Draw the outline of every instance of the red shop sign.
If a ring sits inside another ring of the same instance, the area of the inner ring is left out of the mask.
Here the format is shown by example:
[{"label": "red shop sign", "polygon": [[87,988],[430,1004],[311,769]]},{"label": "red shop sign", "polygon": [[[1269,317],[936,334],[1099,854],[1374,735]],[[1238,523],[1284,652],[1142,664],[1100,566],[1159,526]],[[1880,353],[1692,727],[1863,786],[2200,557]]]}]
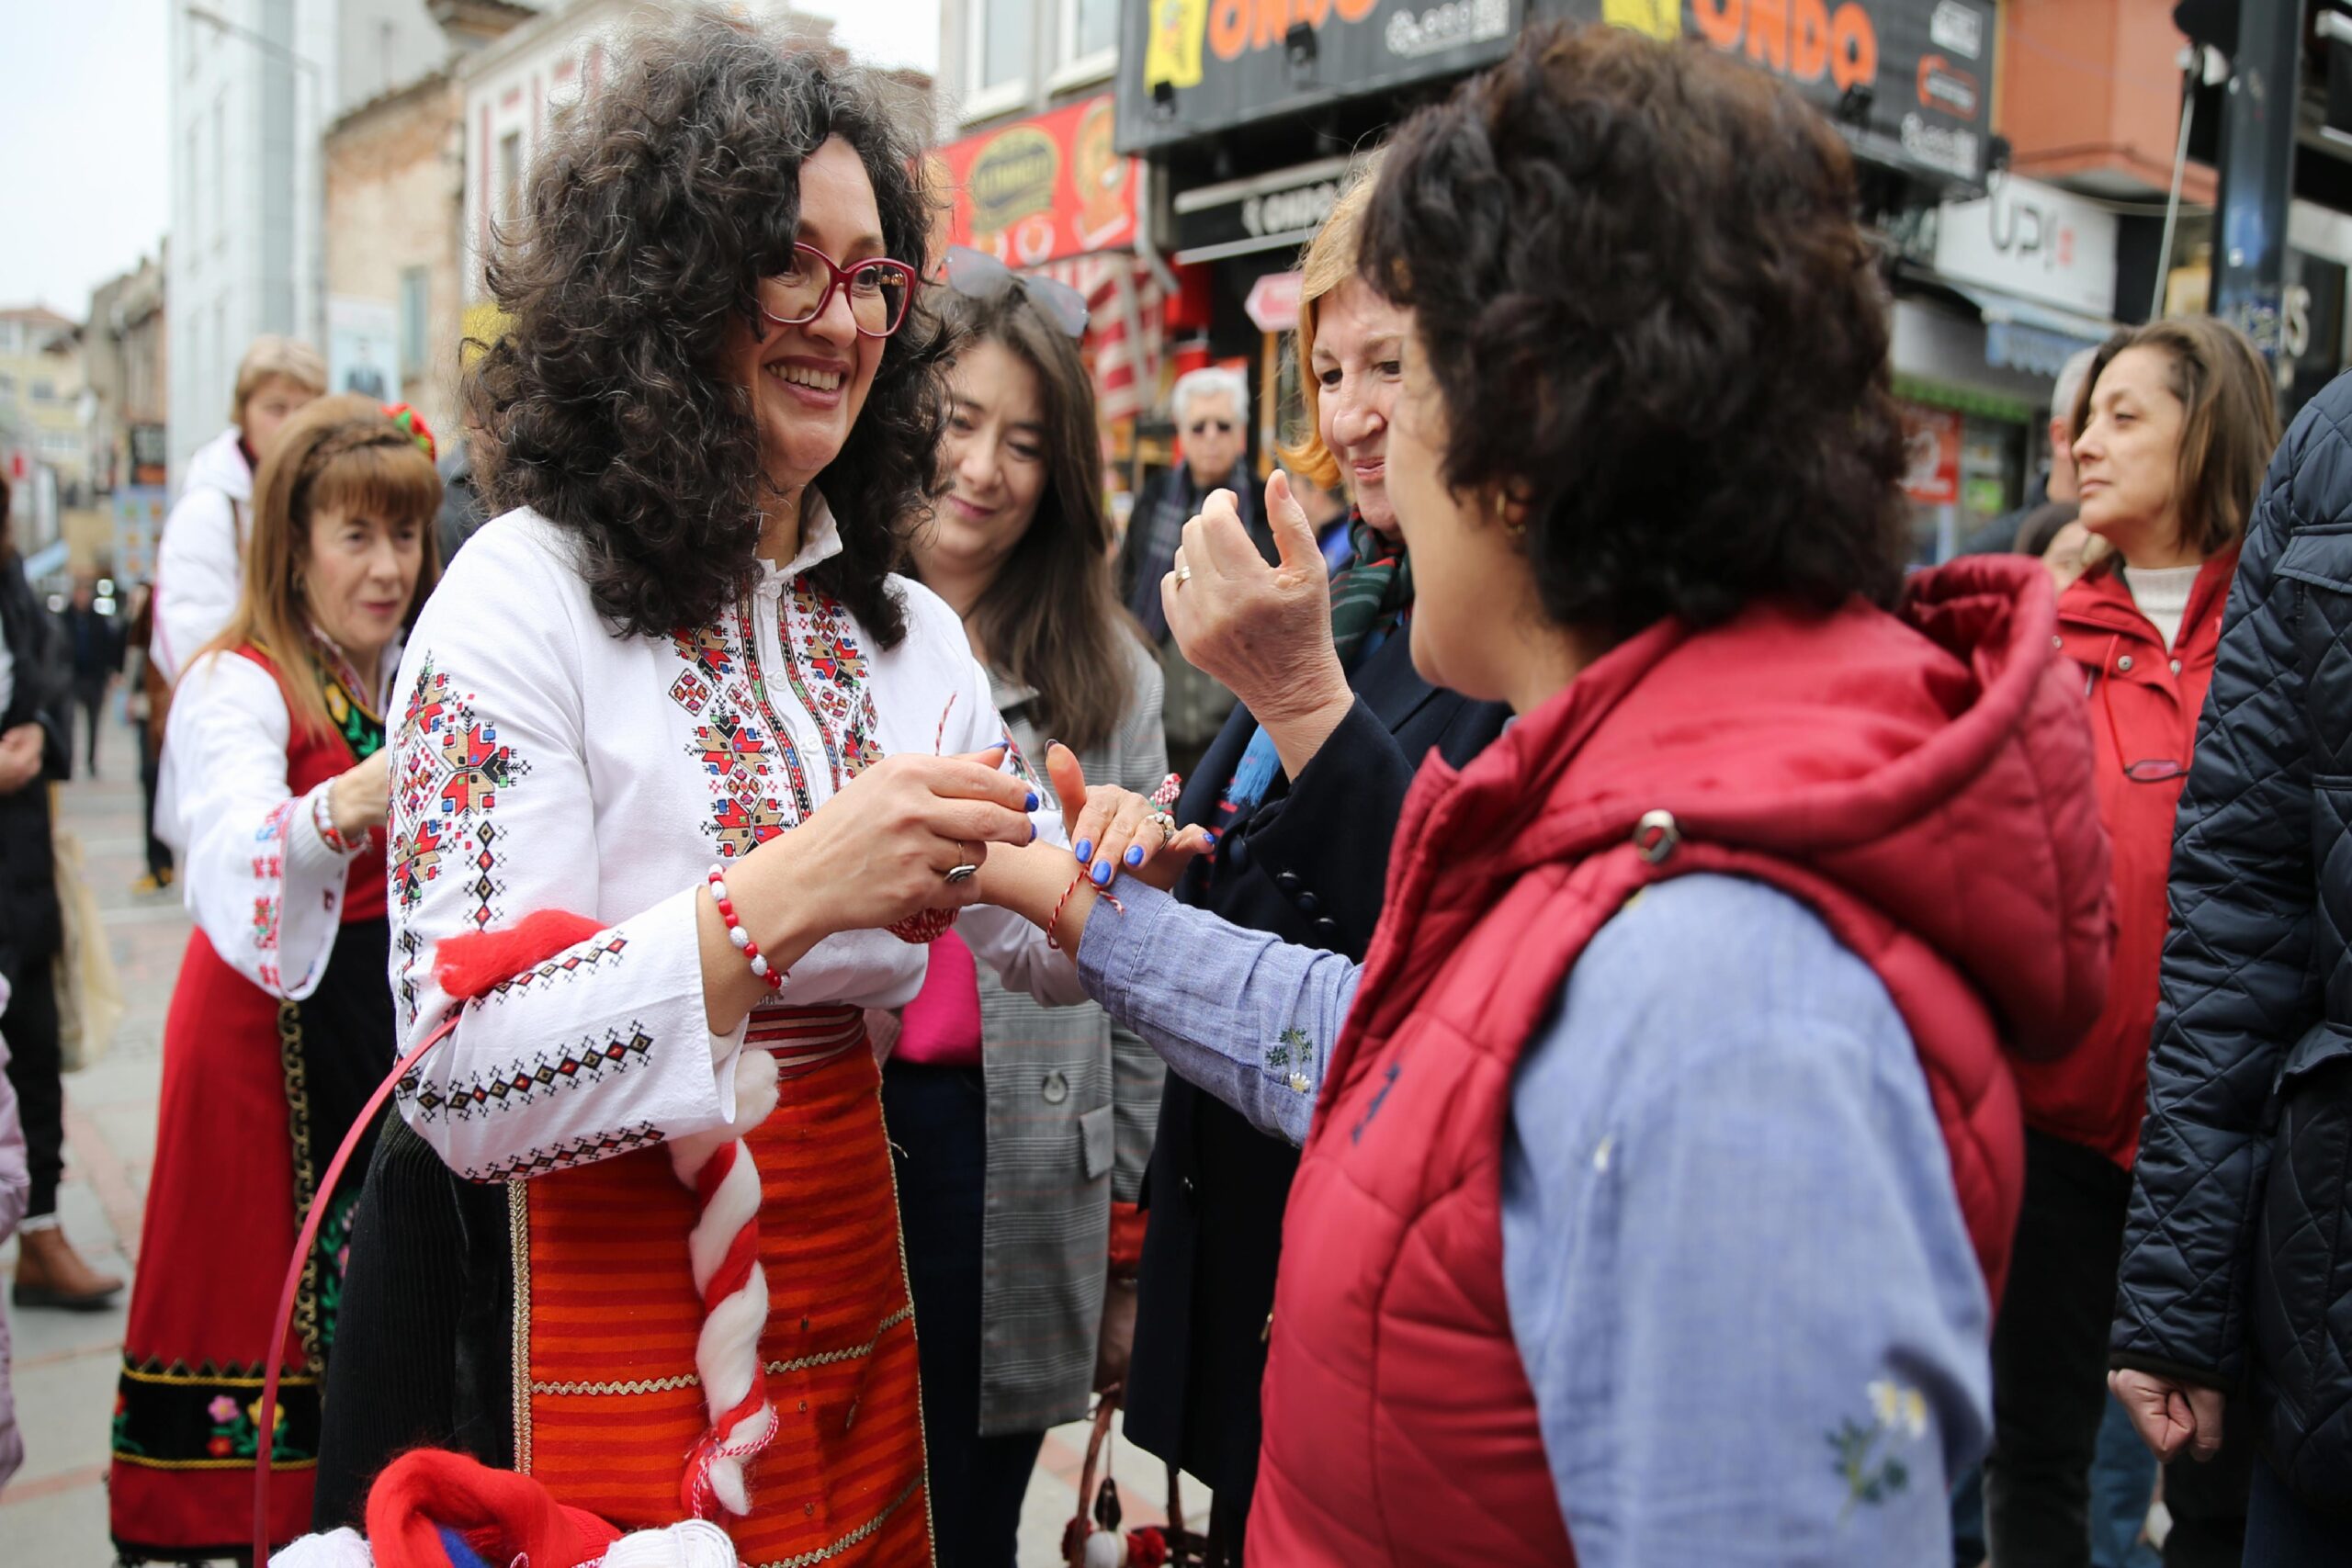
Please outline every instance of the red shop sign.
[{"label": "red shop sign", "polygon": [[1136,237],[1139,163],[1113,152],[1114,100],[1108,94],[948,144],[931,154],[954,197],[947,240],[989,253],[1015,266],[1031,267],[1069,256],[1131,246]]},{"label": "red shop sign", "polygon": [[1905,430],[1905,464],[1902,485],[1906,496],[1916,503],[1926,505],[1953,504],[1959,500],[1960,457],[1963,422],[1960,412],[1905,402],[1901,406]]}]

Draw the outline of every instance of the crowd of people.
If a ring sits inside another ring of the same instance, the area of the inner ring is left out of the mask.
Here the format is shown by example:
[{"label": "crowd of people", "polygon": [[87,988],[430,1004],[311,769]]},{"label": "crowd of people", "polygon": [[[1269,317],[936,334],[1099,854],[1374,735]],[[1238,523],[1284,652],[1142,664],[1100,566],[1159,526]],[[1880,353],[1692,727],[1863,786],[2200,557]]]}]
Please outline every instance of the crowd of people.
[{"label": "crowd of people", "polygon": [[[1300,259],[1300,427],[1261,484],[1241,376],[1195,370],[1170,391],[1183,456],[1114,525],[1076,293],[933,239],[924,165],[872,82],[733,17],[666,21],[549,135],[488,279],[503,321],[468,365],[460,452],[406,410],[339,395],[300,344],[259,343],[169,525],[146,614],[154,827],[195,925],[167,1023],[158,1145],[112,1427],[112,1531],[126,1561],[233,1557],[263,1537],[282,1563],[1009,1563],[1046,1429],[1115,1401],[1130,1438],[1212,1487],[1208,1530],[1154,1546],[1213,1563],[2121,1562],[2162,1488],[2167,1563],[2352,1564],[2352,1043],[2350,377],[2279,433],[2269,367],[2233,327],[2174,319],[2120,333],[2061,377],[2046,492],[1984,554],[1910,569],[1883,286],[1838,132],[1771,79],[1715,53],[1613,29],[1540,27],[1370,157]],[[0,1098],[0,1230],[24,1190],[19,1305],[119,1287],[41,1275],[60,1162],[47,784],[68,770],[68,714],[124,661],[109,626],[43,611],[0,570],[0,1008],[29,1181]]]}]

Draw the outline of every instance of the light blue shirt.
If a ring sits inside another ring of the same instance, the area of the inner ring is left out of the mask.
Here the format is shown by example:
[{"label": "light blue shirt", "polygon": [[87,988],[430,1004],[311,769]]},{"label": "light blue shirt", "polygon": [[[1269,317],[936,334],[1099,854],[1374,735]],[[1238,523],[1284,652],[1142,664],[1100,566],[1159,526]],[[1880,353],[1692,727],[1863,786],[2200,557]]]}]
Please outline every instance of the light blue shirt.
[{"label": "light blue shirt", "polygon": [[[1763,884],[1693,874],[1654,886],[1600,928],[1566,980],[1557,1010],[1521,1057],[1510,1101],[1501,1185],[1503,1269],[1512,1331],[1535,1395],[1547,1459],[1579,1561],[1589,1568],[1811,1563],[1871,1568],[1950,1562],[1947,1480],[1980,1458],[1990,1427],[1989,1303],[1955,1196],[1945,1145],[1910,1037],[1879,978],[1802,904]],[[1123,883],[1124,913],[1098,903],[1077,955],[1088,990],[1185,1076],[1265,1131],[1302,1144],[1327,1060],[1359,981],[1354,963],[1238,928],[1148,889]]]}]

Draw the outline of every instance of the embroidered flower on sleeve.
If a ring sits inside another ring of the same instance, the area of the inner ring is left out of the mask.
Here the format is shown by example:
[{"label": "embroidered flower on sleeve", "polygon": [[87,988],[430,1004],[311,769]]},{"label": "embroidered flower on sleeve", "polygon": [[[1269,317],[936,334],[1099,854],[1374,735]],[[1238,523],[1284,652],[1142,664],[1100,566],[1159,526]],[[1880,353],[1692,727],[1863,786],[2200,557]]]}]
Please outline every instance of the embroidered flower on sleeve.
[{"label": "embroidered flower on sleeve", "polygon": [[1835,1469],[1846,1486],[1845,1516],[1861,1505],[1877,1506],[1905,1490],[1912,1472],[1896,1450],[1919,1441],[1928,1430],[1928,1405],[1921,1391],[1883,1378],[1870,1382],[1864,1389],[1872,1419],[1867,1426],[1849,1416],[1825,1436],[1835,1455]]},{"label": "embroidered flower on sleeve", "polygon": [[215,1396],[207,1408],[207,1414],[210,1420],[218,1424],[225,1424],[233,1420],[239,1412],[235,1399],[226,1394]]}]

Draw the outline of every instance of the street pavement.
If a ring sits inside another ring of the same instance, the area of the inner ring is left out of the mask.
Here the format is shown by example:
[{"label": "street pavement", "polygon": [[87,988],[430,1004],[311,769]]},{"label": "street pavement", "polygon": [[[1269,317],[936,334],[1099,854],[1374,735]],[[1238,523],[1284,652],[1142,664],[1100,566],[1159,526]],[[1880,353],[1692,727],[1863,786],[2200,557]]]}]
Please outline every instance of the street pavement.
[{"label": "street pavement", "polygon": [[[109,1052],[66,1080],[67,1168],[59,1205],[66,1232],[95,1266],[130,1277],[134,1274],[141,1210],[153,1164],[164,1021],[190,926],[175,892],[140,897],[130,887],[144,869],[134,734],[118,720],[104,727],[98,780],[77,779],[59,791],[60,823],[78,837],[128,1008]],[[107,1532],[105,1486],[108,1428],[129,1291],[111,1312],[84,1314],[6,1307],[14,1333],[14,1387],[27,1449],[26,1465],[0,1494],[0,1562],[40,1568],[105,1568],[115,1561]],[[1050,1568],[1059,1563],[1062,1529],[1077,1506],[1077,1486],[1089,1427],[1080,1422],[1049,1433],[1024,1501],[1019,1568]],[[1114,1443],[1113,1462],[1129,1527],[1162,1521],[1163,1466],[1121,1439]],[[1182,1493],[1193,1529],[1204,1529],[1208,1492],[1188,1477]],[[276,1278],[283,1259],[239,1260]],[[0,1265],[13,1278],[16,1244],[0,1245]]]}]

